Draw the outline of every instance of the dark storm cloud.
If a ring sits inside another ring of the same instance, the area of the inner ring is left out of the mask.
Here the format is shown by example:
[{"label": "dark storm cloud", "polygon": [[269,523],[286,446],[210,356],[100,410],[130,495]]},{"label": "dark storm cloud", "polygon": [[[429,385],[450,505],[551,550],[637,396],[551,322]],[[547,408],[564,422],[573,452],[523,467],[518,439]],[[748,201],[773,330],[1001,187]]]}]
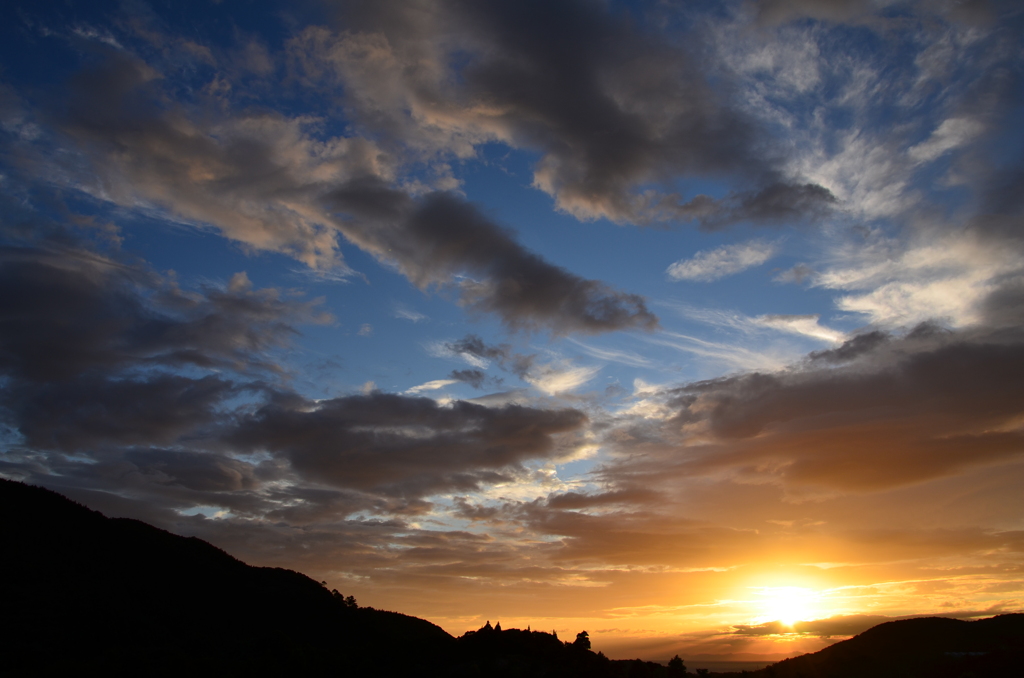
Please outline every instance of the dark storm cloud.
[{"label": "dark storm cloud", "polygon": [[254,489],[259,483],[256,471],[252,465],[243,461],[215,453],[206,453],[183,450],[149,449],[132,449],[124,454],[123,459],[137,468],[139,473],[150,477],[152,482],[169,485],[176,485],[199,492],[232,492]]},{"label": "dark storm cloud", "polygon": [[280,480],[281,475],[269,474],[264,463],[256,464],[211,451],[147,446],[111,447],[88,451],[89,462],[82,462],[83,455],[69,456],[53,453],[47,454],[43,463],[18,463],[18,455],[9,451],[3,475],[52,488],[67,495],[86,498],[89,504],[108,514],[138,517],[171,530],[183,511],[199,506],[209,515],[218,510],[226,510],[240,516],[252,517],[261,516],[277,506],[273,493],[266,491],[268,481]]},{"label": "dark storm cloud", "polygon": [[1017,275],[1005,280],[983,300],[980,309],[987,324],[997,327],[1012,328],[1024,326],[1024,276]]},{"label": "dark storm cloud", "polygon": [[850,361],[870,352],[889,341],[890,337],[887,333],[878,330],[856,335],[837,348],[813,352],[808,356],[811,361],[818,361],[830,363],[840,363]]},{"label": "dark storm cloud", "polygon": [[422,288],[437,285],[450,285],[459,291],[461,301],[470,311],[494,313],[510,328],[530,330],[549,328],[556,333],[595,333],[634,328],[655,329],[658,319],[647,309],[643,297],[614,290],[600,281],[584,279],[549,263],[517,243],[509,231],[493,223],[470,204],[451,194],[433,193],[418,201],[375,180],[360,180],[332,191],[328,200],[343,216],[339,227],[354,242],[386,261],[394,261],[405,276]]},{"label": "dark storm cloud", "polygon": [[264,450],[286,456],[294,468],[307,479],[340,487],[397,496],[418,497],[444,491],[471,491],[485,484],[512,479],[525,461],[550,457],[558,452],[557,435],[578,430],[586,423],[586,416],[575,410],[543,410],[513,405],[493,409],[461,401],[443,407],[431,399],[376,393],[315,402],[294,397],[276,398],[239,423],[237,429],[224,438],[239,449]]},{"label": "dark storm cloud", "polygon": [[454,500],[453,514],[464,519],[474,521],[487,521],[492,520],[498,517],[502,514],[502,508],[495,506],[485,506],[471,503],[464,497],[456,497]]},{"label": "dark storm cloud", "polygon": [[33,380],[57,379],[70,377],[89,369],[109,369],[135,359],[133,338],[147,332],[138,330],[150,320],[139,297],[132,292],[136,282],[131,270],[102,260],[88,252],[77,252],[64,256],[33,248],[8,247],[0,251],[0,301],[0,369],[17,377]]},{"label": "dark storm cloud", "polygon": [[383,496],[356,491],[297,484],[267,492],[267,505],[264,510],[267,518],[274,521],[283,521],[292,525],[307,525],[313,523],[331,523],[361,511],[371,514],[398,518],[422,515],[435,506],[428,501],[414,497]]},{"label": "dark storm cloud", "polygon": [[971,466],[1010,459],[1024,453],[1024,439],[1017,423],[1024,410],[1024,338],[1018,329],[950,331],[924,325],[901,339],[873,333],[854,339],[838,349],[816,355],[806,366],[775,374],[754,373],[687,385],[666,394],[675,415],[665,422],[638,423],[634,430],[625,429],[619,434],[650,453],[608,467],[609,479],[621,473],[634,484],[641,475],[656,483],[659,476],[697,475],[730,469],[740,475],[770,470],[783,483],[860,490],[894,487],[954,473]]},{"label": "dark storm cloud", "polygon": [[[758,20],[769,25],[804,18],[820,19],[834,21],[841,21],[865,17],[875,12],[880,4],[869,0],[766,0],[762,2],[755,3]],[[893,3],[880,3],[884,5]]]},{"label": "dark storm cloud", "polygon": [[678,174],[723,172],[735,169],[747,156],[755,135],[751,123],[724,106],[682,54],[651,40],[587,2],[492,2],[486,6],[470,3],[451,3],[470,31],[489,37],[493,48],[465,70],[471,97],[502,109],[501,117],[527,144],[543,149],[544,156],[538,165],[535,182],[557,197],[562,207],[581,216],[606,216],[633,221],[642,218],[643,209],[630,189],[639,184]]},{"label": "dark storm cloud", "polygon": [[[386,263],[395,265],[418,287],[455,287],[464,306],[475,312],[497,314],[508,326],[520,329],[592,333],[657,325],[642,297],[615,290],[599,281],[580,278],[521,247],[511,232],[494,224],[472,205],[451,194],[435,192],[418,199],[393,186],[399,160],[379,150],[373,141],[357,137],[319,138],[306,118],[291,119],[265,111],[230,114],[227,101],[173,99],[170,85],[147,64],[124,53],[111,52],[75,77],[67,106],[55,119],[60,130],[77,147],[76,166],[61,169],[81,173],[81,183],[97,194],[125,205],[146,202],[203,227],[211,227],[251,249],[283,252],[316,269],[347,272],[338,251],[338,233]],[[41,174],[44,161],[37,156],[32,159]]]},{"label": "dark storm cloud", "polygon": [[834,195],[827,189],[815,184],[798,185],[779,183],[773,183],[758,190],[734,195],[722,200],[706,200],[703,205],[699,200],[692,201],[696,218],[703,230],[715,230],[736,223],[749,221],[770,224],[795,224],[814,217],[824,217],[838,202]]},{"label": "dark storm cloud", "polygon": [[593,494],[570,492],[549,497],[547,504],[550,508],[562,510],[582,509],[606,506],[625,505],[641,505],[656,502],[660,494],[649,490],[633,488]]},{"label": "dark storm cloud", "polygon": [[743,191],[736,191],[721,199],[701,194],[674,208],[679,219],[695,221],[703,231],[719,230],[738,223],[751,222],[769,225],[796,225],[817,217],[825,217],[839,202],[830,191],[816,184],[791,184],[775,182],[758,189]]},{"label": "dark storm cloud", "polygon": [[229,104],[214,97],[197,102],[183,97],[153,67],[124,52],[106,50],[94,64],[78,73],[72,81],[66,106],[54,116],[56,125],[82,153],[76,160],[96,174],[81,176],[81,183],[117,203],[134,205],[141,201],[172,211],[176,216],[215,228],[228,237],[255,249],[283,252],[317,269],[337,265],[337,235],[322,218],[296,206],[309,201],[323,187],[320,177],[359,174],[381,170],[381,160],[372,144],[360,139],[337,139],[328,144],[309,139],[301,122],[263,111],[230,117],[214,110]]},{"label": "dark storm cloud", "polygon": [[509,345],[489,345],[478,336],[472,333],[457,341],[446,344],[446,348],[458,354],[464,354],[487,360],[494,360],[503,363],[508,362],[513,354]]},{"label": "dark storm cloud", "polygon": [[[494,139],[540,152],[533,184],[554,197],[558,208],[584,219],[606,217],[619,222],[647,223],[668,220],[698,220],[720,226],[739,220],[770,221],[811,216],[828,209],[835,200],[825,189],[781,176],[781,153],[762,129],[728,100],[727,87],[712,88],[699,58],[644,28],[639,16],[616,15],[605,4],[573,0],[555,3],[538,0],[481,3],[439,0],[415,4],[392,2],[346,4],[340,14],[343,33],[333,37],[321,29],[309,30],[292,44],[296,61],[312,83],[321,82],[328,64],[346,91],[346,104],[365,128],[407,151],[470,154],[473,146]],[[675,184],[688,177],[717,178],[740,182],[739,200],[723,203],[706,196],[683,198]]]},{"label": "dark storm cloud", "polygon": [[993,6],[989,0],[949,0],[936,2],[931,0],[912,0],[908,2],[897,0],[804,0],[765,0],[753,4],[756,8],[757,17],[760,23],[771,25],[807,18],[837,22],[866,22],[872,17],[892,10],[903,11],[911,10],[925,14],[938,14],[952,20],[969,23],[985,22],[992,18]]},{"label": "dark storm cloud", "polygon": [[985,212],[992,215],[1003,215],[1019,217],[1024,213],[1024,165],[1017,165],[994,173],[988,179],[984,197],[985,199],[983,207]]},{"label": "dark storm cloud", "polygon": [[238,393],[238,388],[230,382],[211,376],[195,379],[169,374],[157,374],[135,379],[113,379],[88,375],[39,386],[22,384],[12,385],[0,402],[4,403],[27,444],[36,448],[75,451],[114,445],[165,444],[174,442],[184,435],[215,423],[221,417],[216,408],[227,398]]},{"label": "dark storm cloud", "polygon": [[316,320],[315,304],[282,300],[274,290],[251,290],[244,273],[235,277],[228,289],[207,288],[203,294],[184,293],[168,281],[160,280],[142,267],[124,264],[87,250],[50,249],[15,245],[0,248],[0,370],[14,378],[36,382],[67,379],[89,372],[102,372],[146,365],[221,367],[273,366],[262,357],[268,349],[285,344],[295,334],[289,322]]},{"label": "dark storm cloud", "polygon": [[296,332],[293,324],[330,320],[316,310],[317,303],[283,298],[275,289],[253,289],[244,273],[236,274],[225,288],[208,285],[197,291],[182,290],[170,279],[162,278],[140,263],[90,249],[70,231],[51,223],[50,233],[27,242],[13,239],[0,247],[0,378],[6,379],[0,397],[0,420],[20,435],[17,449],[72,452],[116,460],[121,448],[188,443],[200,449],[225,418],[225,404],[232,399],[251,400],[266,388],[254,379],[281,374],[269,352],[287,345]]},{"label": "dark storm cloud", "polygon": [[470,369],[466,370],[454,370],[449,374],[449,378],[466,383],[477,389],[482,388],[487,377],[483,371],[476,369]]},{"label": "dark storm cloud", "polygon": [[458,355],[464,355],[484,360],[497,362],[501,368],[510,372],[521,378],[525,377],[533,366],[536,356],[515,353],[509,344],[490,345],[477,335],[469,334],[457,341],[445,344],[446,349]]},{"label": "dark storm cloud", "polygon": [[[185,291],[135,262],[126,263],[95,251],[41,241],[33,244],[15,243],[0,250],[0,368],[6,380],[0,403],[1,420],[20,436],[3,460],[4,474],[36,481],[60,477],[61,488],[134,493],[155,505],[151,515],[166,524],[170,514],[193,505],[220,506],[239,515],[267,516],[300,522],[339,518],[355,511],[414,516],[431,508],[423,497],[440,490],[476,490],[486,484],[512,480],[524,472],[522,463],[566,452],[562,434],[574,435],[587,420],[576,410],[544,410],[514,406],[490,408],[463,402],[443,408],[432,400],[379,394],[313,402],[270,385],[279,373],[268,353],[294,336],[293,323],[323,320],[314,303],[283,299],[273,290],[254,290],[244,274],[235,275],[225,288],[207,287],[198,292]],[[314,484],[336,485],[342,491],[325,494],[298,482],[285,489],[266,489],[266,481],[297,480],[296,473]],[[270,451],[279,456],[255,463],[229,454]],[[466,370],[465,380],[484,380],[483,372]],[[463,348],[491,352],[481,341]]]}]

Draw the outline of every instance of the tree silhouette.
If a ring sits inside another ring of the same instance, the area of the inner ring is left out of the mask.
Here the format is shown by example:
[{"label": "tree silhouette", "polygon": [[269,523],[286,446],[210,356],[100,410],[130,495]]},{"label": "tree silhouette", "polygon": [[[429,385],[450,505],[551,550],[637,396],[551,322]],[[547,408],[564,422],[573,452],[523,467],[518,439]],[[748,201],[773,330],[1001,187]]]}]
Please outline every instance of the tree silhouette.
[{"label": "tree silhouette", "polygon": [[677,653],[668,663],[668,678],[685,678],[686,672],[686,668],[684,663]]},{"label": "tree silhouette", "polygon": [[336,589],[332,589],[331,593],[332,597],[342,605],[349,608],[357,608],[359,607],[354,596],[350,595],[347,598]]},{"label": "tree silhouette", "polygon": [[577,634],[576,639],[572,645],[577,648],[585,650],[591,650],[591,643],[588,632],[584,630]]}]

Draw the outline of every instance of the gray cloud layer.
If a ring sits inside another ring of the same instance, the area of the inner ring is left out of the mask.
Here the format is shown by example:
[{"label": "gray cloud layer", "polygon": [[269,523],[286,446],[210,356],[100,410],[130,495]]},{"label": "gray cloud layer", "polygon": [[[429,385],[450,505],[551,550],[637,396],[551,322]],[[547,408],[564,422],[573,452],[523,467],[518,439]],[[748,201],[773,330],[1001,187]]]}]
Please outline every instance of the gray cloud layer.
[{"label": "gray cloud layer", "polygon": [[551,456],[557,451],[553,436],[579,429],[587,418],[576,410],[540,410],[512,405],[500,408],[490,408],[462,401],[444,407],[430,399],[378,393],[311,403],[303,400],[274,400],[243,421],[228,437],[230,443],[243,449],[264,450],[285,454],[295,469],[310,480],[346,488],[391,495],[419,497],[442,492],[478,490],[484,484],[511,480],[523,461]]},{"label": "gray cloud layer", "polygon": [[673,475],[765,472],[787,486],[821,486],[853,491],[892,487],[947,475],[972,466],[1008,460],[1024,452],[1024,438],[1015,422],[1024,408],[1024,393],[1019,386],[1024,375],[1024,338],[1017,329],[951,332],[926,325],[900,338],[873,333],[855,337],[836,350],[814,354],[806,366],[775,374],[754,373],[691,384],[666,392],[666,405],[674,415],[663,421],[638,423],[636,430],[624,429],[625,439],[651,452],[609,467],[609,477],[663,477]]},{"label": "gray cloud layer", "polygon": [[295,332],[289,322],[329,321],[330,317],[316,312],[316,303],[284,301],[275,289],[252,291],[244,274],[238,275],[227,289],[208,288],[198,294],[184,293],[168,280],[161,280],[146,269],[114,260],[85,249],[57,249],[34,246],[13,245],[0,248],[0,319],[3,341],[0,345],[0,368],[17,379],[35,382],[59,381],[87,374],[140,366],[265,368],[278,369],[264,358],[268,350],[286,344]]},{"label": "gray cloud layer", "polygon": [[[99,64],[76,75],[68,106],[56,123],[76,145],[90,173],[78,179],[94,193],[125,205],[144,201],[197,224],[209,226],[250,248],[283,252],[316,269],[347,271],[340,257],[338,234],[398,269],[419,287],[456,287],[463,305],[474,312],[495,314],[512,329],[593,333],[632,328],[652,329],[658,323],[640,296],[617,291],[598,281],[579,278],[522,247],[510,231],[491,222],[471,204],[452,194],[436,191],[418,199],[393,184],[398,161],[364,137],[317,138],[308,122],[258,110],[230,116],[214,110],[230,106],[211,95],[197,102],[172,101],[158,73],[141,60],[110,50]],[[38,153],[32,160],[42,166]]]},{"label": "gray cloud layer", "polygon": [[[146,269],[84,248],[57,248],[44,242],[6,246],[0,253],[0,377],[5,378],[0,417],[19,437],[15,449],[0,465],[15,476],[56,475],[72,486],[131,488],[173,506],[192,503],[223,505],[240,512],[279,513],[294,500],[256,493],[266,480],[290,477],[299,496],[310,490],[303,483],[332,485],[344,491],[329,498],[325,511],[423,511],[425,497],[439,492],[475,490],[496,482],[508,482],[524,472],[523,463],[564,453],[567,440],[587,422],[576,409],[548,410],[511,405],[494,409],[460,401],[444,408],[431,399],[377,393],[312,402],[283,388],[271,353],[297,333],[292,324],[325,320],[312,301],[283,300],[275,290],[253,290],[244,274],[236,275],[226,288],[209,287],[197,292],[185,292]],[[95,463],[72,462],[61,453],[84,455]]]},{"label": "gray cloud layer", "polygon": [[[508,231],[492,223],[470,204],[450,194],[433,193],[418,201],[373,179],[352,182],[333,191],[326,200],[342,214],[339,228],[354,242],[386,261],[393,261],[408,278],[420,287],[453,284],[458,289],[463,304],[472,311],[494,313],[510,328],[533,330],[547,327],[557,333],[595,333],[628,328],[654,329],[658,320],[647,308],[641,296],[619,292],[600,282],[583,279],[551,264],[519,245]],[[450,283],[459,273],[468,276],[457,283]]]},{"label": "gray cloud layer", "polygon": [[222,402],[251,388],[218,374],[194,375],[194,371],[247,372],[253,377],[278,374],[281,369],[270,357],[271,350],[286,345],[295,333],[293,323],[329,320],[311,302],[281,299],[276,289],[252,290],[244,274],[236,275],[227,288],[209,287],[197,293],[187,293],[138,264],[124,262],[82,247],[55,246],[45,242],[12,244],[0,249],[0,373],[7,379],[0,403],[8,423],[33,447],[73,452],[115,446],[171,443],[219,422]]},{"label": "gray cloud layer", "polygon": [[[614,15],[604,5],[580,1],[472,3],[455,0],[434,0],[416,3],[388,2],[342,6],[339,34],[311,28],[292,43],[293,59],[310,83],[336,82],[345,88],[345,106],[365,128],[403,152],[465,156],[485,141],[498,140],[542,153],[534,172],[534,185],[555,197],[557,207],[582,219],[605,217],[619,222],[696,221],[711,229],[739,221],[769,222],[801,220],[828,210],[836,199],[824,188],[782,176],[780,151],[755,121],[730,103],[723,89],[712,89],[698,57],[644,29],[641,18]],[[728,200],[702,195],[683,197],[676,182],[694,177],[738,180],[741,184]]]}]

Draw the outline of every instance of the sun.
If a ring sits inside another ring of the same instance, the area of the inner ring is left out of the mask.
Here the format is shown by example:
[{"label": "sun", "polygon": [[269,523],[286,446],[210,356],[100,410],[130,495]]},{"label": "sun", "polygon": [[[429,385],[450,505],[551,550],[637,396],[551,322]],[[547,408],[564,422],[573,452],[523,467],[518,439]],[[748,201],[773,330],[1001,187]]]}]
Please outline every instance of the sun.
[{"label": "sun", "polygon": [[820,617],[819,602],[820,595],[812,589],[793,586],[784,586],[780,587],[756,587],[758,594],[762,599],[757,601],[762,613],[759,621],[763,623],[777,621],[788,627],[793,627],[796,622],[810,620]]}]

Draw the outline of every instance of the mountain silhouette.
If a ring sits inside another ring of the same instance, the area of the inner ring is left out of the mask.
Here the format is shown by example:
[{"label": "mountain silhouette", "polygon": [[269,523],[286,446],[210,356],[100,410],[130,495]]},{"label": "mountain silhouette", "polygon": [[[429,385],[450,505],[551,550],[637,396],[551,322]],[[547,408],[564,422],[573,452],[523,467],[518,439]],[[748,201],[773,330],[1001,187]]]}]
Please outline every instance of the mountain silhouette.
[{"label": "mountain silhouette", "polygon": [[883,623],[847,640],[837,643],[817,652],[785,660],[755,672],[716,675],[745,675],[751,678],[905,678],[1016,678],[1024,676],[1024,614],[1007,614],[974,621],[934,617],[907,619]]},{"label": "mountain silhouette", "polygon": [[4,588],[0,632],[4,647],[0,655],[0,675],[19,676],[104,674],[162,676],[201,675],[235,676],[276,675],[431,675],[430,668],[451,665],[457,641],[439,627],[424,620],[392,612],[353,607],[310,578],[291,570],[249,566],[200,539],[179,537],[136,520],[111,519],[48,490],[0,479],[0,542],[3,546],[0,575]]}]

